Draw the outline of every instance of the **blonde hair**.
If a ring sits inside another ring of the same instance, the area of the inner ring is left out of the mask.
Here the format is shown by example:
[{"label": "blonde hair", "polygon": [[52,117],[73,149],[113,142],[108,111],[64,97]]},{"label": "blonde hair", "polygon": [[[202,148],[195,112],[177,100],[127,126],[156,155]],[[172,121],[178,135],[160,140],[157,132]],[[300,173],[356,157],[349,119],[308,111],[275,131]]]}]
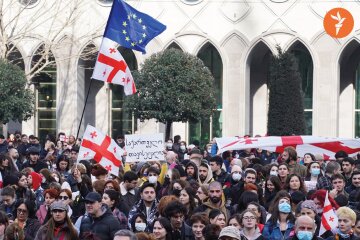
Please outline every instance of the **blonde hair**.
[{"label": "blonde hair", "polygon": [[355,225],[356,221],[356,214],[353,210],[348,207],[341,207],[337,209],[336,213],[338,217],[343,216],[341,217],[349,218]]},{"label": "blonde hair", "polygon": [[86,169],[85,165],[81,163],[76,163],[78,164],[74,164],[71,169],[71,174],[73,174],[76,167],[80,172],[82,174],[86,174]]}]

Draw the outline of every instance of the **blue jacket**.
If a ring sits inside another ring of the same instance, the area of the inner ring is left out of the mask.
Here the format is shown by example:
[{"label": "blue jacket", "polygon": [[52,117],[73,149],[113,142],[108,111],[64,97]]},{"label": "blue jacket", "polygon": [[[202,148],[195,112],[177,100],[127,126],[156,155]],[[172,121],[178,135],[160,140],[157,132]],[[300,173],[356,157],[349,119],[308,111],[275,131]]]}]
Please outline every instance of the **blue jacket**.
[{"label": "blue jacket", "polygon": [[264,238],[264,239],[271,240],[284,240],[293,237],[295,234],[294,227],[294,223],[288,222],[287,227],[287,228],[284,235],[281,233],[280,226],[279,222],[275,223],[277,224],[275,225],[271,223],[273,222],[267,221],[264,227],[262,234]]}]

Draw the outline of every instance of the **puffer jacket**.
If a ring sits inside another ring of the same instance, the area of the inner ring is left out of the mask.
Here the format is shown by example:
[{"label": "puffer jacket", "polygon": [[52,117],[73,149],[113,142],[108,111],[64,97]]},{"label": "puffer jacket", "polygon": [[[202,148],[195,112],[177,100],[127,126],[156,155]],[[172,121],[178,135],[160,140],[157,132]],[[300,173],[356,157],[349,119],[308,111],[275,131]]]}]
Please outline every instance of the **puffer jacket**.
[{"label": "puffer jacket", "polygon": [[152,227],[154,220],[159,216],[157,208],[158,202],[158,201],[159,200],[155,199],[147,215],[146,207],[142,199],[130,210],[128,220],[129,229],[131,229],[131,225],[132,219],[135,215],[136,213],[140,213],[146,216],[147,222],[147,226],[145,230],[145,232],[150,232],[152,231]]},{"label": "puffer jacket", "polygon": [[111,240],[114,238],[114,234],[121,228],[118,220],[107,206],[103,204],[101,208],[102,212],[101,216],[97,218],[86,215],[82,218],[80,226],[80,239],[83,239],[86,234],[91,233],[98,238],[104,240]]}]

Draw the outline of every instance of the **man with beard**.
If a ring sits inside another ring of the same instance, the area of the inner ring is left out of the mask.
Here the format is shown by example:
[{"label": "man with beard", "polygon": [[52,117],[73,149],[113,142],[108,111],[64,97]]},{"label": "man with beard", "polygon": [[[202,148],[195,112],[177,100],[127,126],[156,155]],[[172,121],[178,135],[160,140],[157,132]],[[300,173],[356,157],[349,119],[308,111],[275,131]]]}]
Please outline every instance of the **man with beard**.
[{"label": "man with beard", "polygon": [[198,172],[198,181],[200,185],[204,184],[208,184],[213,181],[213,174],[210,167],[206,164],[207,163],[202,162],[199,167]]},{"label": "man with beard", "polygon": [[12,170],[17,171],[21,171],[22,169],[22,165],[23,165],[19,157],[19,154],[17,149],[15,148],[10,148],[8,154],[9,158],[11,158],[12,162],[10,163],[11,165],[14,169]]},{"label": "man with beard", "polygon": [[185,170],[187,176],[186,180],[188,181],[192,179],[196,181],[198,178],[198,168],[194,162],[190,162],[186,165]]},{"label": "man with beard", "polygon": [[96,192],[89,192],[85,198],[85,203],[87,215],[85,215],[81,220],[79,237],[83,240],[86,235],[91,234],[95,237],[99,239],[106,240],[112,240],[116,232],[121,228],[118,220],[113,214],[109,207],[105,204],[102,204],[102,198],[100,194]]},{"label": "man with beard", "polygon": [[209,184],[209,196],[208,200],[203,203],[203,204],[196,208],[194,212],[205,212],[208,214],[213,209],[218,209],[225,215],[226,221],[227,222],[228,222],[230,215],[230,211],[226,208],[225,203],[225,198],[223,194],[222,184],[216,181],[214,181]]},{"label": "man with beard", "polygon": [[172,228],[172,235],[173,239],[185,240],[189,240],[193,239],[192,228],[186,224],[184,220],[186,215],[187,211],[186,207],[180,202],[178,201],[172,201],[165,209],[165,215],[170,221]]},{"label": "man with beard", "polygon": [[155,185],[148,182],[146,182],[141,186],[140,190],[140,194],[141,198],[133,207],[129,212],[128,221],[129,228],[131,229],[131,223],[136,221],[132,219],[139,214],[143,214],[146,218],[147,226],[145,230],[143,231],[147,232],[151,232],[152,231],[152,227],[154,220],[159,216],[157,208],[158,202],[156,198],[156,190]]}]

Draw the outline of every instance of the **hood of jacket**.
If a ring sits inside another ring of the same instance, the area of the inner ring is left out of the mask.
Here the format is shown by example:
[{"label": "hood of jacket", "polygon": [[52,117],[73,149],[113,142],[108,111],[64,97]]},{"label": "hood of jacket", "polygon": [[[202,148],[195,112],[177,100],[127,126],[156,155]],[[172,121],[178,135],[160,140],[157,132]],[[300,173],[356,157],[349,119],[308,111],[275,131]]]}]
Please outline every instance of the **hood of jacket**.
[{"label": "hood of jacket", "polygon": [[208,169],[208,173],[206,178],[205,181],[202,182],[200,179],[199,174],[198,175],[198,182],[201,184],[208,184],[212,181],[213,177],[213,174],[211,169],[209,165],[208,164],[204,163],[201,164],[206,164],[206,165]]}]

